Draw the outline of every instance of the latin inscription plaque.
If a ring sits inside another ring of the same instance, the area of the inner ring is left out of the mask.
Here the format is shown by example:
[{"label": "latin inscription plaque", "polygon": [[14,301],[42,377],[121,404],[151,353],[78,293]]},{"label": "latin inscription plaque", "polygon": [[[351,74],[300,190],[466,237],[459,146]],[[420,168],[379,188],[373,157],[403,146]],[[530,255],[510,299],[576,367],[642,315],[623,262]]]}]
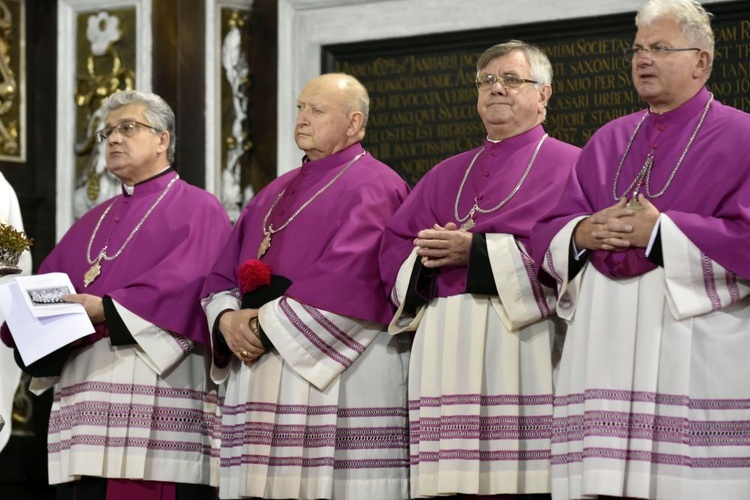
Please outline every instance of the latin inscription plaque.
[{"label": "latin inscription plaque", "polygon": [[[445,158],[480,145],[484,136],[484,129],[476,111],[475,65],[480,54],[491,45],[516,38],[536,44],[548,54],[553,66],[553,92],[544,126],[552,137],[582,146],[596,129],[612,119],[645,108],[631,84],[630,63],[623,55],[623,50],[631,45],[635,34],[634,13],[606,17],[388,40],[329,46],[323,48],[323,70],[350,73],[361,80],[371,95],[371,109],[364,146],[376,157],[393,167],[413,186],[429,168]],[[713,24],[716,40],[715,61],[708,87],[721,102],[750,112],[750,2],[739,1],[706,6],[714,15]]]}]

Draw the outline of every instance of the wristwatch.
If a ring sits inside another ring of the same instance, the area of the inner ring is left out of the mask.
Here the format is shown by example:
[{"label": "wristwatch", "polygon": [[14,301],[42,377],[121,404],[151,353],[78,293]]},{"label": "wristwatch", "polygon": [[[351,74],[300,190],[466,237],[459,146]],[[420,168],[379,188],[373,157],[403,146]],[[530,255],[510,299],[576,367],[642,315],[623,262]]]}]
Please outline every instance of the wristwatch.
[{"label": "wristwatch", "polygon": [[258,317],[256,316],[251,319],[249,323],[250,328],[253,333],[254,333],[256,337],[260,338],[260,329]]}]

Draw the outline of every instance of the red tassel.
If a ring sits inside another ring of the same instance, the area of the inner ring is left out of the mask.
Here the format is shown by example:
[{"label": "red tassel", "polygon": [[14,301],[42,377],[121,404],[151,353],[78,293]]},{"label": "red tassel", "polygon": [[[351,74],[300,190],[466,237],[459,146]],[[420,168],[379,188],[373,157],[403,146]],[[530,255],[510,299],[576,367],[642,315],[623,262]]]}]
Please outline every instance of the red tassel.
[{"label": "red tassel", "polygon": [[237,272],[241,290],[244,293],[253,291],[262,286],[270,284],[271,280],[271,269],[267,264],[256,259],[249,259],[240,265]]}]

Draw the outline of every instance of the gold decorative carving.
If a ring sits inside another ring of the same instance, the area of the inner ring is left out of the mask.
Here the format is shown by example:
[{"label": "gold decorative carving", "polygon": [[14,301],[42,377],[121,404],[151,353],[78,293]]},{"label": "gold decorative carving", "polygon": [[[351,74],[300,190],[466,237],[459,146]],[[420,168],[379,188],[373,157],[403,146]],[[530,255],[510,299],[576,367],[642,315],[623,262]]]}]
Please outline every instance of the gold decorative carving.
[{"label": "gold decorative carving", "polygon": [[[25,156],[22,133],[21,89],[17,75],[22,71],[21,63],[23,55],[20,49],[23,44],[23,2],[8,0],[0,0],[0,159],[20,162],[25,161]],[[23,80],[22,73],[19,78]]]},{"label": "gold decorative carving", "polygon": [[[94,14],[80,14],[78,23],[79,71],[74,99],[78,110],[76,120],[78,132],[75,145],[75,152],[77,156],[77,184],[74,196],[74,213],[77,218],[93,206],[110,197],[119,185],[106,169],[104,154],[104,143],[98,144],[94,133],[104,124],[102,102],[116,91],[133,89],[135,85],[135,74],[133,69],[135,61],[134,43],[135,37],[134,9],[124,9],[117,11],[100,11]],[[83,36],[83,20],[87,25]]]},{"label": "gold decorative carving", "polygon": [[12,411],[12,435],[19,436],[31,436],[35,435],[33,418],[34,406],[29,388],[31,377],[27,374],[23,373],[21,379],[14,396]]}]

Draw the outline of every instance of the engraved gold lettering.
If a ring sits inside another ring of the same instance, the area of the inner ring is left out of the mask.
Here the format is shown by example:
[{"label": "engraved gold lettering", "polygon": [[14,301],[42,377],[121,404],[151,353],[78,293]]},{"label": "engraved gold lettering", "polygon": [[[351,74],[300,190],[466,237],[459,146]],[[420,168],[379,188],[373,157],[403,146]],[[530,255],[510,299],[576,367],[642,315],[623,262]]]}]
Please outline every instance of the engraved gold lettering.
[{"label": "engraved gold lettering", "polygon": [[722,27],[715,30],[715,39],[717,43],[722,43],[724,42],[737,40],[738,32],[738,26],[728,26],[726,27]]},{"label": "engraved gold lettering", "polygon": [[[485,134],[483,125],[477,114],[476,61],[486,46],[464,48],[459,45],[437,43],[433,49],[413,48],[408,44],[376,55],[356,54],[349,60],[335,61],[332,70],[352,73],[363,82],[370,93],[370,113],[364,145],[413,184],[428,170],[447,157],[480,145]],[[612,120],[644,108],[644,103],[634,90],[631,75],[631,61],[622,56],[622,50],[632,45],[634,30],[624,27],[619,30],[589,35],[584,32],[564,32],[554,41],[541,39],[538,44],[551,60],[554,75],[553,92],[544,126],[552,137],[582,146],[599,127]],[[722,102],[750,112],[750,20],[741,15],[717,17],[714,29],[716,40],[715,57],[709,88]]]},{"label": "engraved gold lettering", "polygon": [[721,68],[721,75],[724,77],[734,78],[743,77],[750,75],[750,61],[734,61],[736,62],[724,64]]}]

